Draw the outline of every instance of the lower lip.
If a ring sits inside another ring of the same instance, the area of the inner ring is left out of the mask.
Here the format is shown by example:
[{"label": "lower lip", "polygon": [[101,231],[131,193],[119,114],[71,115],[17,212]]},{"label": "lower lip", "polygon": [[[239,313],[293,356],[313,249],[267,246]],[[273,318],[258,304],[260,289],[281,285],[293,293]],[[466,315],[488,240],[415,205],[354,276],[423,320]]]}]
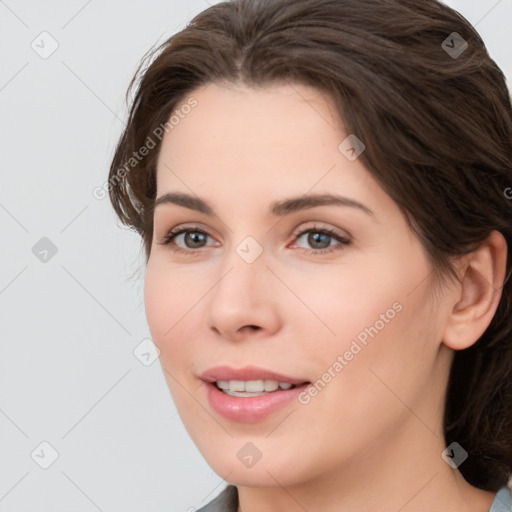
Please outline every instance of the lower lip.
[{"label": "lower lip", "polygon": [[236,397],[230,396],[219,390],[214,383],[205,383],[208,401],[215,412],[227,419],[239,422],[256,422],[262,420],[293,401],[309,384],[305,384],[286,390],[282,390],[266,393],[268,394],[252,397]]}]

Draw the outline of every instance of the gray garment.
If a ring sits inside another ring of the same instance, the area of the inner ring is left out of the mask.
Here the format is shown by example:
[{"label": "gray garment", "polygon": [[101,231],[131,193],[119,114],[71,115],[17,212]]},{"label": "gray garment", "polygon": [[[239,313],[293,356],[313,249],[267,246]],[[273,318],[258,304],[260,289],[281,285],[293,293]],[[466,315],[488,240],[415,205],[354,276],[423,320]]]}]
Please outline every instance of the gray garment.
[{"label": "gray garment", "polygon": [[[238,504],[238,492],[236,486],[229,485],[212,501],[197,511],[198,512],[237,512]],[[507,487],[502,487],[496,494],[490,509],[489,512],[512,512],[512,491]]]},{"label": "gray garment", "polygon": [[512,512],[512,490],[507,487],[502,487],[497,493],[490,508],[489,512]]},{"label": "gray garment", "polygon": [[[214,500],[210,502],[196,512],[237,512],[238,506],[238,494],[237,487],[232,485],[228,485]],[[500,510],[495,512],[501,512]]]}]

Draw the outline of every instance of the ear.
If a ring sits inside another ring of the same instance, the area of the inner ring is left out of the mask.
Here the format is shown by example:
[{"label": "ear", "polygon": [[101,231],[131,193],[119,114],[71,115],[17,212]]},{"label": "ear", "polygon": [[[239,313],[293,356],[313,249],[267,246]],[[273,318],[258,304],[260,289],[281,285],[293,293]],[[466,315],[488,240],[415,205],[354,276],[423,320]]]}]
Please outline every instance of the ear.
[{"label": "ear", "polygon": [[453,295],[453,308],[447,319],[442,340],[445,345],[455,350],[460,350],[468,348],[478,340],[490,324],[498,306],[501,296],[506,272],[507,252],[507,242],[501,233],[493,230],[486,240],[474,251],[464,257],[464,261],[459,270],[459,276],[461,281],[457,286]]}]

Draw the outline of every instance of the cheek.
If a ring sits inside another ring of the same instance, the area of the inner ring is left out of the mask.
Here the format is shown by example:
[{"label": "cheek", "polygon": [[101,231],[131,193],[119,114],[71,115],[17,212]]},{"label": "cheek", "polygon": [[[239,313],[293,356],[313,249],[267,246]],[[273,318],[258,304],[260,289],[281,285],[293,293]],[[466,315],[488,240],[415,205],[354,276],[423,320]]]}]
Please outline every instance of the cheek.
[{"label": "cheek", "polygon": [[[339,266],[327,271],[323,270],[305,279],[295,280],[294,290],[297,296],[295,320],[303,324],[301,330],[315,334],[330,346],[336,346],[341,349],[354,338],[360,335],[360,339],[364,341],[366,331],[376,324],[379,331],[398,316],[403,295],[401,291],[404,287],[400,280],[389,278],[390,272],[382,273],[368,270],[369,265],[362,266]],[[311,334],[304,339],[310,339]],[[293,282],[291,275],[289,280]]]},{"label": "cheek", "polygon": [[[403,408],[403,403],[413,406],[421,400],[422,393],[431,385],[431,377],[434,372],[439,343],[439,319],[431,308],[427,294],[422,290],[416,290],[414,294],[383,297],[369,305],[365,311],[364,318],[356,313],[346,318],[347,335],[342,334],[340,342],[336,346],[331,343],[330,365],[339,355],[343,355],[343,368],[331,389],[331,400],[338,400],[342,397],[348,400],[347,406],[355,418],[368,416],[369,411],[378,415],[382,420],[407,415],[407,408]],[[339,419],[343,423],[343,414]]]},{"label": "cheek", "polygon": [[189,317],[194,314],[194,307],[205,292],[205,286],[184,273],[168,268],[162,263],[150,260],[147,267],[144,285],[144,295],[145,309],[148,325],[154,342],[160,350],[162,362],[177,359],[169,357],[171,351],[179,351],[181,347],[179,340],[185,339],[184,330],[188,324]]},{"label": "cheek", "polygon": [[157,266],[149,260],[147,268],[144,285],[144,296],[145,310],[148,323],[154,342],[160,347],[161,343],[164,338],[165,334],[175,321],[174,316],[176,301],[171,291],[174,287],[170,288],[170,282],[159,271]]},{"label": "cheek", "polygon": [[[304,304],[298,304],[294,317],[295,329],[303,334],[297,338],[303,344],[302,351],[311,354],[310,361],[319,377],[338,361],[338,355],[343,357],[343,372],[339,364],[331,372],[345,375],[342,380],[348,380],[354,388],[363,389],[362,382],[375,377],[370,373],[369,368],[379,369],[386,375],[391,375],[391,381],[400,386],[419,377],[420,365],[426,362],[425,369],[433,362],[438,333],[435,311],[430,308],[431,299],[427,296],[426,283],[418,284],[425,270],[420,259],[416,258],[415,268],[400,264],[400,259],[390,258],[387,266],[382,263],[386,258],[380,257],[380,265],[340,267],[327,274],[318,273],[313,279],[296,283],[294,289]],[[396,372],[397,364],[406,369]]]}]

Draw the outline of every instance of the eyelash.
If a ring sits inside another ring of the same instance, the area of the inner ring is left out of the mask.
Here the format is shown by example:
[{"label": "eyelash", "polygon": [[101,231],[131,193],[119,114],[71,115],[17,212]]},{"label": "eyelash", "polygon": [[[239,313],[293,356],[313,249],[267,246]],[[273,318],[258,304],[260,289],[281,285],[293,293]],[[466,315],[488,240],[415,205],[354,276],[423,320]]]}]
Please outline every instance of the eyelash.
[{"label": "eyelash", "polygon": [[[351,240],[338,234],[338,233],[329,228],[314,226],[294,233],[294,240],[298,239],[303,235],[311,232],[324,234],[334,239],[340,243],[340,245],[323,249],[310,249],[298,248],[301,250],[308,252],[308,253],[321,254],[331,253],[351,244]],[[186,254],[199,253],[204,247],[197,249],[184,249],[173,244],[171,248],[171,244],[178,235],[189,232],[198,233],[208,236],[210,236],[208,233],[194,226],[190,226],[188,227],[176,228],[168,232],[163,241],[158,245],[169,245],[173,252]]]}]

